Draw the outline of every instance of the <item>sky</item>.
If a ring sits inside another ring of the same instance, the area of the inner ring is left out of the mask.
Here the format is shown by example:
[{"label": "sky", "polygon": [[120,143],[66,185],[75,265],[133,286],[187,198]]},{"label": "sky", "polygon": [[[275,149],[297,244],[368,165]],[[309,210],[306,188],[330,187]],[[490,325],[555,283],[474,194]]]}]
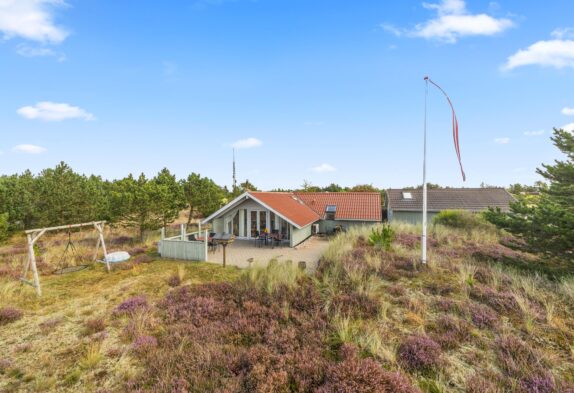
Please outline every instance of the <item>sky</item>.
[{"label": "sky", "polygon": [[431,86],[428,93],[428,181],[454,187],[477,187],[482,183],[499,186],[540,180],[534,169],[561,156],[550,140],[553,127],[574,129],[574,3],[570,0],[537,1],[405,0],[198,0],[153,2],[130,0],[0,0],[0,174],[19,173],[29,169],[36,173],[63,160],[79,172],[114,179],[142,172],[151,177],[165,166],[181,178],[195,171],[229,187],[232,180],[232,151],[235,147],[238,181],[247,179],[261,189],[300,187],[304,180],[318,186],[368,184],[386,188],[421,184],[426,74],[441,86],[453,100],[460,126],[460,148],[467,181],[462,181],[452,140],[451,113],[444,96]]}]

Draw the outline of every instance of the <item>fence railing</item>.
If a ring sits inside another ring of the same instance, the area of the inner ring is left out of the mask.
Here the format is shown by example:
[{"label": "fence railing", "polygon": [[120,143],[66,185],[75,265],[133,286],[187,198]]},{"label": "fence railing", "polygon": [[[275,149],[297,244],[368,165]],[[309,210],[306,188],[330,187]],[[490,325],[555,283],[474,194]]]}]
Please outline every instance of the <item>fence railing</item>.
[{"label": "fence railing", "polygon": [[[162,257],[176,259],[198,261],[207,261],[208,251],[208,242],[204,239],[208,239],[208,232],[206,229],[203,233],[195,232],[187,233],[184,225],[182,224],[180,228],[180,233],[179,235],[167,238],[165,236],[165,232],[162,228],[162,236],[157,250]],[[190,235],[203,236],[203,240],[188,240]]]}]

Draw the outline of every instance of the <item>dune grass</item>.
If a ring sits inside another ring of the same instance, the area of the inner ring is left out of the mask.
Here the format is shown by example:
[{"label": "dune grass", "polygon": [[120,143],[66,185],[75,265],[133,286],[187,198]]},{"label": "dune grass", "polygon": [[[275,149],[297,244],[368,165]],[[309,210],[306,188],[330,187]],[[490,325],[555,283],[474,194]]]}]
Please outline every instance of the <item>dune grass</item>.
[{"label": "dune grass", "polygon": [[368,240],[370,228],[354,228],[333,238],[315,272],[303,271],[294,263],[273,261],[266,267],[255,267],[242,271],[210,264],[161,261],[133,264],[108,274],[100,264],[67,276],[42,276],[44,297],[36,298],[31,287],[23,286],[7,276],[0,277],[0,307],[12,307],[24,312],[21,318],[0,327],[0,346],[7,349],[0,357],[0,391],[145,391],[322,392],[349,391],[414,393],[457,392],[559,392],[574,388],[574,279],[567,267],[506,246],[507,235],[490,227],[454,229],[438,225],[431,227],[429,239],[429,264],[420,264],[419,226],[393,225],[396,237],[389,249],[372,246]]}]

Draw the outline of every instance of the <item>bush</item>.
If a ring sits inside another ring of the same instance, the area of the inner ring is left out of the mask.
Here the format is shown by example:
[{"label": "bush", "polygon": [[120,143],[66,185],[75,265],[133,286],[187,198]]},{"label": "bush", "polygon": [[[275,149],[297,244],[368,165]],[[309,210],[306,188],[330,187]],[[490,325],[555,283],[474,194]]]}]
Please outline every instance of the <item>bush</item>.
[{"label": "bush", "polygon": [[329,393],[333,392],[346,393],[416,393],[421,391],[415,388],[405,376],[398,372],[390,372],[383,369],[380,364],[370,358],[361,359],[357,356],[356,349],[352,346],[347,344],[342,347],[342,361],[335,365],[330,366],[327,371],[325,380],[325,384],[318,389],[316,393]]},{"label": "bush", "polygon": [[494,228],[494,226],[486,221],[481,215],[462,210],[443,210],[436,215],[433,219],[433,225],[442,225],[448,227],[467,230],[478,229],[488,230]]},{"label": "bush", "polygon": [[106,326],[105,320],[101,318],[94,318],[96,319],[91,319],[86,321],[84,325],[85,325],[85,333],[86,335],[90,335],[101,332],[105,330]]},{"label": "bush", "polygon": [[430,338],[423,336],[412,336],[408,338],[399,346],[397,354],[399,363],[406,369],[410,371],[414,371],[427,372],[431,371],[440,365],[441,349],[440,345]]},{"label": "bush", "polygon": [[370,245],[375,247],[379,247],[385,250],[390,250],[393,241],[395,237],[395,233],[389,224],[384,224],[379,228],[373,228],[370,235],[368,240]]},{"label": "bush", "polygon": [[11,307],[5,307],[0,309],[0,326],[8,324],[16,321],[22,318],[23,314],[21,310]]},{"label": "bush", "polygon": [[178,274],[173,274],[168,278],[167,283],[170,287],[176,287],[181,285],[181,279]]},{"label": "bush", "polygon": [[9,235],[9,228],[8,213],[4,213],[0,214],[0,242],[1,242],[7,239]]},{"label": "bush", "polygon": [[113,313],[116,315],[132,314],[139,310],[148,308],[147,298],[142,295],[138,295],[140,296],[135,296],[130,298],[126,300],[116,307]]}]

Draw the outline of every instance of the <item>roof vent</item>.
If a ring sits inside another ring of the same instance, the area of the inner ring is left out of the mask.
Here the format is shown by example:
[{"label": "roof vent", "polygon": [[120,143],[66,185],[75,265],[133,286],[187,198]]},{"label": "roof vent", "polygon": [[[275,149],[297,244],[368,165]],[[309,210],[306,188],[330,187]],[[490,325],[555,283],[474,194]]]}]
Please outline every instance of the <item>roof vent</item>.
[{"label": "roof vent", "polygon": [[403,192],[402,195],[403,195],[403,199],[408,199],[408,200],[412,199],[412,193],[410,192]]}]

